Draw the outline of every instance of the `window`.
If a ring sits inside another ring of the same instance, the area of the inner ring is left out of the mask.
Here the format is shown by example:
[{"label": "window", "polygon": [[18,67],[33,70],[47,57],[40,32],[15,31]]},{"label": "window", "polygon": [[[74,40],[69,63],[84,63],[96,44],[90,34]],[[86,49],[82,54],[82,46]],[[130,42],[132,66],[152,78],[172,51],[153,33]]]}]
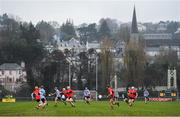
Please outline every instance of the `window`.
[{"label": "window", "polygon": [[0,79],[0,83],[3,83],[3,79]]},{"label": "window", "polygon": [[19,82],[19,79],[16,79],[16,82]]},{"label": "window", "polygon": [[2,75],[4,75],[4,70],[2,70]]},{"label": "window", "polygon": [[12,71],[10,69],[9,74],[12,75]]},{"label": "window", "polygon": [[8,82],[12,82],[12,79],[10,78],[7,79]]},{"label": "window", "polygon": [[23,71],[19,70],[19,74],[22,74],[22,72]]},{"label": "window", "polygon": [[174,83],[174,79],[175,78],[171,77],[170,82],[170,86],[173,87]]}]

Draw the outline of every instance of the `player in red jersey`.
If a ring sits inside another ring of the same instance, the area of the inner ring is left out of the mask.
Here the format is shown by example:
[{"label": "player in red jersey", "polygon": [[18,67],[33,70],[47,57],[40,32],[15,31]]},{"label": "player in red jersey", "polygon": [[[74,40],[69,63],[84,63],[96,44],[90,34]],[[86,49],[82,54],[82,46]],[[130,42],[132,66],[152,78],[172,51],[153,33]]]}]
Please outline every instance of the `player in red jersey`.
[{"label": "player in red jersey", "polygon": [[128,100],[129,104],[128,102],[129,106],[133,106],[132,105],[137,97],[138,97],[138,94],[136,88],[132,86],[132,87],[129,88],[128,93]]},{"label": "player in red jersey", "polygon": [[73,98],[74,94],[74,91],[69,87],[71,86],[67,86],[67,90],[65,92],[66,101],[70,103],[72,107],[75,107],[74,103],[72,102],[74,102]]},{"label": "player in red jersey", "polygon": [[35,107],[38,109],[39,109],[41,104],[40,100],[41,102],[40,92],[40,88],[39,90],[38,86],[35,86],[35,88],[33,92],[33,95],[36,101],[39,102],[38,106]]},{"label": "player in red jersey", "polygon": [[35,86],[35,88],[33,92],[33,95],[36,101],[39,102],[40,100],[40,95],[38,86]]},{"label": "player in red jersey", "polygon": [[119,102],[116,101],[115,93],[113,89],[111,88],[113,87],[107,86],[108,94],[109,102],[111,109],[113,109],[113,105],[115,105],[119,106]]}]

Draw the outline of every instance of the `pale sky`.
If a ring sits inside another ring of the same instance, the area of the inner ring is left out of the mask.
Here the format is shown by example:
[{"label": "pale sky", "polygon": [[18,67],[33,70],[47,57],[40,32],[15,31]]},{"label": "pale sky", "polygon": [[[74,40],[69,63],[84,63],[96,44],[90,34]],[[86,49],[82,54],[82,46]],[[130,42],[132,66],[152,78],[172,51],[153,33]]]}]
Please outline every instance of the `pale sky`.
[{"label": "pale sky", "polygon": [[167,20],[180,21],[180,0],[0,0],[0,16],[4,13],[12,14],[21,18],[22,18],[22,21],[32,21],[33,23],[37,23],[37,22],[42,20],[49,21],[56,21],[60,23],[65,22],[67,18],[68,18],[72,19],[75,25],[78,25],[85,22],[86,23],[91,23],[95,22],[98,23],[98,21],[102,18],[107,18],[107,17],[115,19],[122,22],[128,22],[132,20],[132,16],[134,4],[135,4],[136,8],[136,13],[138,22],[158,22],[162,20],[165,21]]}]

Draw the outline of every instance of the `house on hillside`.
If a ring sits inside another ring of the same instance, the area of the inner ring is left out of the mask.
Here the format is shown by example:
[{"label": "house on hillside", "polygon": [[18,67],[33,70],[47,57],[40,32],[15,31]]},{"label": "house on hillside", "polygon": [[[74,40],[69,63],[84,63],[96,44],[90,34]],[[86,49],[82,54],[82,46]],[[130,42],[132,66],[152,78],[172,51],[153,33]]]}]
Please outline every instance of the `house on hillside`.
[{"label": "house on hillside", "polygon": [[62,51],[65,51],[63,50],[67,49],[69,50],[74,49],[74,51],[78,53],[81,52],[82,52],[86,50],[85,44],[83,44],[78,40],[74,38],[70,39],[69,41],[65,41],[61,40],[62,41],[58,42],[57,46],[58,44],[58,49]]},{"label": "house on hillside", "polygon": [[26,82],[26,72],[24,68],[24,66],[25,66],[23,62],[21,65],[21,66],[15,63],[5,63],[1,65],[0,66],[0,85],[4,86],[4,88],[12,92],[16,92],[18,88],[22,85],[23,82]]},{"label": "house on hillside", "polygon": [[167,25],[169,25],[165,22],[161,21],[158,23],[157,30],[159,32],[165,32],[167,29]]}]

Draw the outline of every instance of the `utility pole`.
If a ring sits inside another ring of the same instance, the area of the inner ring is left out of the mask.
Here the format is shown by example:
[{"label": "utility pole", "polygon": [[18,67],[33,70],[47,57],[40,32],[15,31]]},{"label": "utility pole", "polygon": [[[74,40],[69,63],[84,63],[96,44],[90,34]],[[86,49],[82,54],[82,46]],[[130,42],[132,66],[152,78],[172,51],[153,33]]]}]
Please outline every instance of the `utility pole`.
[{"label": "utility pole", "polygon": [[115,92],[115,96],[117,96],[117,75],[115,73],[114,80]]},{"label": "utility pole", "polygon": [[96,102],[98,98],[98,57],[96,57]]},{"label": "utility pole", "polygon": [[67,58],[66,60],[67,60],[69,64],[68,68],[69,74],[69,85],[71,88],[71,67],[72,61],[71,60]]},{"label": "utility pole", "polygon": [[71,88],[71,67],[69,62],[69,85]]}]

